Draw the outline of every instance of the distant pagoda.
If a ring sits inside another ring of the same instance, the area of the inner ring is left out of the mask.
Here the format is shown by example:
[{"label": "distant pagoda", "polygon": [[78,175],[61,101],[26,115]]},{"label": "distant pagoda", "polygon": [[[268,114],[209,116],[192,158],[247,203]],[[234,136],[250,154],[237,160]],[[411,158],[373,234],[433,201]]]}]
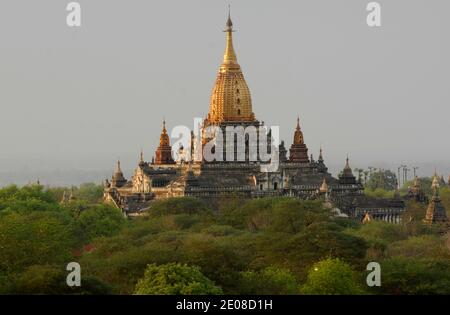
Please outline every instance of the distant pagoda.
[{"label": "distant pagoda", "polygon": [[435,175],[433,179],[432,185],[433,195],[431,200],[428,206],[426,214],[424,221],[427,224],[442,224],[449,225],[449,220],[447,216],[446,211],[444,207],[441,202],[439,195],[439,178]]},{"label": "distant pagoda", "polygon": [[304,137],[300,127],[300,121],[298,117],[297,120],[297,124],[296,129],[294,133],[294,139],[290,149],[290,155],[289,160],[294,163],[308,163],[310,162],[308,156],[308,149],[305,143],[304,142]]}]

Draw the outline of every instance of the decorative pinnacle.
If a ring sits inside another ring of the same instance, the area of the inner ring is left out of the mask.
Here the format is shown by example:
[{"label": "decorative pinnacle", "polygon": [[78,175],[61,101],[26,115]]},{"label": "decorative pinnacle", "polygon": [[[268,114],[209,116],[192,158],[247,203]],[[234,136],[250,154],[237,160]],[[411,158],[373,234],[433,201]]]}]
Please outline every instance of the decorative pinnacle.
[{"label": "decorative pinnacle", "polygon": [[233,24],[231,20],[230,9],[229,10],[228,15],[228,19],[226,23],[226,28],[225,32],[227,33],[226,42],[226,47],[223,60],[223,65],[237,64],[237,59],[236,54],[233,47],[232,33],[234,32],[233,29]]},{"label": "decorative pinnacle", "polygon": [[233,25],[231,18],[231,7],[232,6],[228,5],[228,19],[226,24],[227,28],[227,30],[231,30]]},{"label": "decorative pinnacle", "polygon": [[163,119],[163,130],[162,130],[164,134],[167,132],[166,127],[166,122],[164,117]]},{"label": "decorative pinnacle", "polygon": [[121,173],[122,172],[121,169],[120,163],[120,159],[118,159],[117,164],[116,173]]}]

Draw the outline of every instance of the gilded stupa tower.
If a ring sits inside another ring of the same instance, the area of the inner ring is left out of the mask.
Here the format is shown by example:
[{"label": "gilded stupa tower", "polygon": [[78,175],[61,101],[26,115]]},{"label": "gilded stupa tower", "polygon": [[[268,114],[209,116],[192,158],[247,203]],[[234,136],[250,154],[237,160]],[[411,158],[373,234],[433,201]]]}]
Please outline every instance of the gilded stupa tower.
[{"label": "gilded stupa tower", "polygon": [[165,120],[163,122],[163,128],[160,137],[160,143],[155,153],[156,158],[154,162],[154,164],[159,165],[169,164],[173,164],[175,163],[172,157],[172,148],[170,144],[170,141],[169,136],[166,129]]},{"label": "gilded stupa tower", "polygon": [[229,13],[226,25],[226,46],[222,64],[213,87],[210,100],[210,109],[207,117],[205,121],[206,125],[213,124],[240,122],[255,122],[255,116],[252,110],[252,104],[250,92],[235,53],[233,45],[233,24]]}]

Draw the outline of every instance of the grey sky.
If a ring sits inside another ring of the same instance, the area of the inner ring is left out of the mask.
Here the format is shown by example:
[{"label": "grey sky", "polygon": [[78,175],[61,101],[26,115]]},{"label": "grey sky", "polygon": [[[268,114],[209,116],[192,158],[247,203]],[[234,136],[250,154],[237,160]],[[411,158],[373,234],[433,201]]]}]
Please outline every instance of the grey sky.
[{"label": "grey sky", "polygon": [[125,169],[134,169],[141,147],[149,161],[158,142],[162,118],[166,118],[169,128],[177,124],[192,126],[193,117],[205,117],[209,107],[209,97],[221,60],[225,44],[224,27],[228,2],[232,7],[232,16],[235,27],[235,48],[252,94],[254,112],[260,121],[281,126],[281,135],[290,146],[296,117],[299,113],[307,145],[316,156],[320,145],[324,147],[326,163],[340,166],[349,152],[353,167],[379,163],[395,166],[402,162],[423,165],[423,172],[428,172],[436,165],[440,172],[450,173],[450,90],[449,85],[450,63],[450,2],[446,0],[379,0],[382,7],[382,28],[369,28],[366,23],[366,6],[369,0],[280,0],[213,1],[209,0],[149,0],[79,0],[82,7],[82,26],[78,29],[70,29],[65,22],[67,0],[1,0],[0,5],[0,171],[16,173],[61,170],[110,170],[119,156]]}]

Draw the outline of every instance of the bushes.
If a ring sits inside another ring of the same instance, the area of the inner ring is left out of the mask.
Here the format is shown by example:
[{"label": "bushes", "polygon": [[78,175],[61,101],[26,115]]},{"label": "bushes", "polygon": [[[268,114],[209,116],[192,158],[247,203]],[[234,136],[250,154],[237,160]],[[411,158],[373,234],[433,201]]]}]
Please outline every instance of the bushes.
[{"label": "bushes", "polygon": [[356,275],[348,264],[339,259],[334,259],[328,258],[328,259],[318,262],[310,269],[306,283],[302,286],[301,291],[303,294],[312,295],[352,295],[363,294],[364,292],[361,288],[360,284],[358,283]]},{"label": "bushes", "polygon": [[378,291],[383,294],[395,294],[418,295],[430,294],[434,295],[438,294],[445,295],[450,295],[450,262],[446,260],[429,259],[421,260],[399,257],[395,257],[387,260],[382,263],[382,281],[381,286]]},{"label": "bushes", "polygon": [[399,241],[393,243],[388,247],[387,254],[388,257],[406,257],[420,259],[426,259],[431,257],[441,259],[450,259],[450,251],[445,243],[446,241],[442,237],[435,235],[423,235],[421,236],[411,237],[405,240]]},{"label": "bushes", "polygon": [[[283,198],[274,198],[248,201],[242,207],[248,210],[249,214],[244,214],[242,209],[234,208],[230,211],[214,215],[209,211],[192,211],[201,208],[200,203],[190,199],[186,204],[184,198],[176,198],[167,204],[176,205],[166,212],[159,201],[157,211],[146,217],[135,219],[123,228],[118,235],[108,239],[99,239],[94,242],[95,252],[83,256],[82,262],[88,272],[104,281],[112,284],[116,293],[131,293],[147,264],[166,264],[171,262],[197,266],[206,277],[214,282],[227,294],[240,294],[244,292],[270,292],[260,281],[260,276],[267,283],[276,284],[278,277],[287,276],[283,272],[288,269],[293,277],[301,281],[306,278],[306,273],[313,263],[331,254],[344,258],[353,264],[359,265],[364,257],[367,245],[361,238],[344,233],[344,224],[334,222],[318,202],[303,202],[295,199]],[[249,230],[245,222],[242,226],[237,220],[241,214],[248,220],[262,212],[268,214],[268,224]],[[293,294],[295,290],[276,285],[271,292],[288,292]],[[183,213],[183,204],[189,208],[192,214]],[[279,274],[269,268],[276,265],[281,270]]]},{"label": "bushes", "polygon": [[[54,196],[57,192],[44,190],[41,186],[22,188],[11,186],[0,190],[0,293],[87,294],[95,293],[190,294],[286,294],[364,294],[360,287],[362,272],[369,261],[379,261],[382,269],[382,286],[369,291],[382,294],[446,293],[449,282],[448,265],[449,252],[441,238],[411,223],[400,225],[378,222],[362,225],[349,219],[333,218],[319,201],[303,201],[292,198],[267,198],[235,203],[216,211],[195,198],[175,198],[154,202],[148,216],[126,220],[119,210],[103,204],[93,204],[94,193],[61,206]],[[78,289],[65,286],[65,265],[74,259],[82,265],[82,287]],[[91,250],[83,253],[80,249],[87,244]],[[95,191],[95,186],[85,187],[88,192]]]},{"label": "bushes", "polygon": [[67,261],[71,255],[71,247],[73,243],[70,232],[67,227],[67,224],[56,214],[48,212],[34,212],[30,213],[11,213],[0,218],[0,270],[7,272],[15,272],[20,271],[27,267],[35,264],[60,263]]},{"label": "bushes", "polygon": [[170,264],[160,265],[152,264],[148,265],[143,278],[139,280],[136,286],[135,293],[140,295],[145,294],[183,295],[207,295],[222,294],[222,290],[200,272],[199,268],[175,263],[168,263]]},{"label": "bushes", "polygon": [[205,203],[198,199],[190,197],[180,197],[176,198],[171,198],[167,199],[159,200],[152,204],[149,214],[154,217],[155,216],[167,215],[172,214],[212,214],[211,210],[207,207]]},{"label": "bushes", "polygon": [[19,188],[13,185],[0,190],[0,293],[14,293],[52,294],[59,293],[68,294],[107,293],[111,290],[103,283],[87,275],[83,279],[84,286],[80,289],[69,289],[65,282],[66,272],[65,267],[67,263],[74,260],[73,254],[81,247],[96,237],[103,236],[111,236],[117,233],[126,222],[119,210],[105,205],[94,205],[82,200],[65,205],[60,205],[56,198],[56,190],[46,189],[39,185],[32,185]]},{"label": "bushes", "polygon": [[108,285],[91,276],[82,277],[81,283],[81,287],[67,287],[66,280],[67,275],[62,265],[34,265],[25,269],[23,272],[16,275],[8,281],[8,289],[7,293],[12,294],[78,294],[82,295],[87,294],[110,294],[111,290]]},{"label": "bushes", "polygon": [[249,200],[241,206],[223,213],[222,217],[223,223],[228,224],[236,228],[246,228],[251,231],[264,231],[290,233],[294,234],[299,232],[304,228],[313,222],[320,221],[328,221],[328,213],[324,210],[320,201],[302,201],[297,199],[281,197],[282,198],[266,198]]},{"label": "bushes", "polygon": [[107,205],[94,205],[81,212],[75,223],[75,227],[78,235],[83,235],[83,239],[84,243],[88,242],[97,237],[104,236],[111,236],[117,233],[125,223],[125,220],[120,210]]},{"label": "bushes", "polygon": [[241,278],[239,288],[240,294],[251,295],[290,295],[299,293],[299,286],[293,274],[289,270],[281,268],[272,267],[268,267],[258,272],[252,271],[246,271],[241,273]]}]

